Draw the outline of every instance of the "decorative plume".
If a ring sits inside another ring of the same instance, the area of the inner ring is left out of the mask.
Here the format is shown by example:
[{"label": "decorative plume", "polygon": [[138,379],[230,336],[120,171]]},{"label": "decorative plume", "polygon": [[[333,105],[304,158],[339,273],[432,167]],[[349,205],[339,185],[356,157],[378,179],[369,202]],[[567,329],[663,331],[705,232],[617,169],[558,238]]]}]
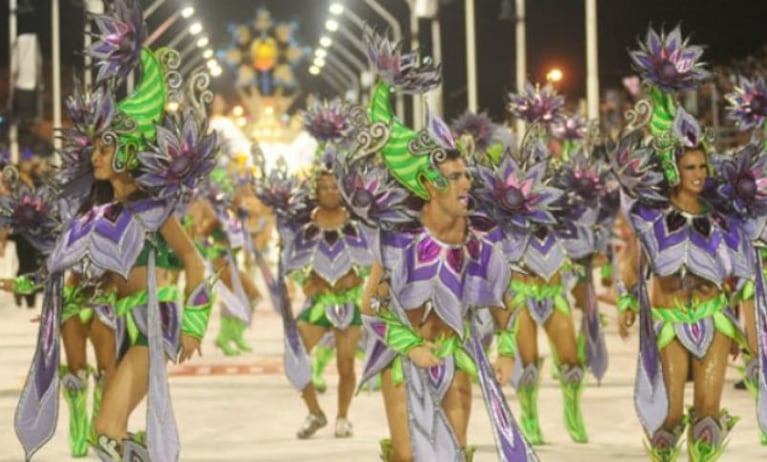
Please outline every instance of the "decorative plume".
[{"label": "decorative plume", "polygon": [[107,14],[92,15],[100,33],[95,34],[96,41],[85,50],[85,54],[93,58],[99,70],[96,80],[97,85],[114,77],[119,81],[123,81],[127,76],[139,63],[141,49],[146,37],[146,29],[141,8],[137,0],[115,0],[111,12]]},{"label": "decorative plume", "polygon": [[451,128],[457,139],[467,134],[473,138],[476,150],[480,152],[484,152],[492,145],[501,141],[499,134],[499,128],[489,117],[485,111],[478,114],[472,113],[467,109],[462,115],[452,121]]},{"label": "decorative plume", "polygon": [[759,144],[752,142],[745,145],[730,158],[723,159],[716,170],[717,174],[716,178],[718,184],[716,190],[718,201],[724,203],[742,217],[761,217],[767,215],[767,154]]},{"label": "decorative plume", "polygon": [[207,134],[207,123],[200,124],[195,116],[190,111],[181,115],[177,114],[166,116],[164,124],[156,127],[156,143],[150,144],[148,150],[137,154],[141,165],[140,175],[135,179],[141,186],[157,197],[164,198],[181,195],[193,189],[200,181],[208,176],[216,166],[216,132]]},{"label": "decorative plume", "polygon": [[541,88],[540,85],[533,86],[529,81],[525,86],[525,91],[521,94],[509,93],[507,108],[514,116],[523,119],[529,123],[540,123],[548,128],[553,124],[559,123],[563,119],[562,108],[564,104],[564,97],[556,94],[556,92],[552,85],[548,84]]},{"label": "decorative plume", "polygon": [[552,212],[555,202],[565,193],[560,189],[546,184],[547,164],[545,160],[529,164],[528,168],[523,168],[507,153],[498,167],[493,170],[484,166],[478,166],[479,174],[483,184],[476,189],[476,196],[480,202],[481,208],[489,213],[497,223],[505,224],[522,229],[528,229],[534,224],[555,224],[556,220]]},{"label": "decorative plume", "polygon": [[3,172],[10,190],[10,194],[0,196],[0,225],[11,228],[13,232],[22,235],[39,251],[46,254],[52,250],[58,235],[59,217],[56,207],[57,202],[53,193],[46,185],[33,189],[29,188],[17,179],[17,173],[13,173],[10,168],[6,168]]},{"label": "decorative plume", "polygon": [[61,136],[63,143],[59,152],[62,162],[59,179],[62,188],[61,193],[64,198],[82,197],[90,191],[93,170],[91,162],[93,142],[109,130],[116,114],[116,105],[111,92],[99,87],[93,91],[83,88],[80,83],[76,82],[73,94],[66,99],[65,105],[73,126],[62,130]]},{"label": "decorative plume", "polygon": [[580,141],[585,138],[587,129],[587,123],[583,117],[576,114],[577,115],[567,116],[552,125],[552,134],[559,139],[567,141]]},{"label": "decorative plume", "polygon": [[762,126],[767,116],[767,86],[762,76],[755,80],[750,80],[741,76],[739,79],[739,84],[732,93],[727,94],[726,98],[729,104],[728,111],[728,118],[736,123],[738,127],[741,131],[747,131],[754,128],[758,128]]},{"label": "decorative plume", "polygon": [[667,35],[662,30],[660,34],[651,28],[649,28],[644,42],[639,41],[639,49],[629,53],[636,69],[645,80],[665,91],[671,93],[695,88],[702,82],[710,78],[711,74],[705,69],[705,64],[699,61],[703,53],[702,46],[688,45],[688,39],[683,39],[679,25]]},{"label": "decorative plume", "polygon": [[416,50],[406,54],[402,50],[402,42],[393,44],[386,38],[379,35],[371,29],[366,28],[364,32],[364,38],[368,53],[368,59],[381,79],[405,93],[415,93],[420,94],[425,93],[439,85],[441,81],[441,65],[435,65],[431,62],[419,63],[420,57]]},{"label": "decorative plume", "polygon": [[663,203],[668,200],[661,192],[664,175],[658,168],[656,161],[655,150],[650,146],[642,143],[643,133],[641,129],[623,136],[620,141],[608,154],[611,169],[625,191],[634,197],[648,202]]},{"label": "decorative plume", "polygon": [[350,109],[347,104],[337,98],[330,101],[324,100],[319,102],[315,102],[308,110],[302,112],[304,129],[318,141],[321,143],[330,142],[342,142],[348,140],[353,134],[353,126],[351,123],[349,113]]}]

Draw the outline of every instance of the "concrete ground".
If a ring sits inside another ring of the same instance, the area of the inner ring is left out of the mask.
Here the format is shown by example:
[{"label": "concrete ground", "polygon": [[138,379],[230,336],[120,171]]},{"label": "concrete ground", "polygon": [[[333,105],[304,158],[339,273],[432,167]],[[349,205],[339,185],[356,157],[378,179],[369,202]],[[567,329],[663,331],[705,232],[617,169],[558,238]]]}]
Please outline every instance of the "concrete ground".
[{"label": "concrete ground", "polygon": [[[267,305],[262,305],[256,313],[254,324],[247,335],[254,349],[253,353],[234,358],[225,357],[212,345],[219,319],[214,316],[203,349],[204,356],[172,371],[171,388],[181,436],[183,462],[253,461],[352,462],[378,460],[377,441],[388,433],[380,393],[363,392],[355,398],[350,417],[355,426],[355,436],[350,439],[334,439],[333,420],[311,440],[298,441],[294,434],[304,419],[305,411],[299,396],[288,384],[281,367],[282,346],[280,321]],[[583,406],[591,442],[583,445],[571,443],[563,428],[560,390],[547,371],[540,394],[540,413],[546,445],[537,449],[543,462],[572,461],[642,461],[646,459],[641,439],[641,429],[634,411],[632,396],[637,336],[624,343],[615,330],[614,308],[603,306],[612,321],[606,333],[611,365],[600,387],[592,380],[583,395]],[[13,413],[33,351],[37,325],[29,321],[38,311],[15,307],[10,296],[0,293],[0,462],[23,461],[23,453],[13,431]],[[767,460],[767,447],[759,446],[754,415],[754,402],[747,392],[734,390],[732,386],[738,375],[734,365],[729,369],[723,402],[732,414],[743,417],[735,429],[723,461],[750,461]],[[479,392],[475,386],[473,413],[469,436],[470,442],[478,447],[476,462],[496,461],[491,431]],[[38,462],[70,462],[67,439],[67,407],[62,401],[57,434],[33,459]],[[320,399],[328,417],[335,416],[337,375],[331,362],[327,374],[329,389]],[[143,429],[144,411],[143,406],[132,416],[131,429]],[[0,260],[0,278],[11,274],[12,263]],[[512,410],[518,413],[518,405],[509,388],[508,394]],[[541,340],[541,349],[548,354],[546,342]]]}]

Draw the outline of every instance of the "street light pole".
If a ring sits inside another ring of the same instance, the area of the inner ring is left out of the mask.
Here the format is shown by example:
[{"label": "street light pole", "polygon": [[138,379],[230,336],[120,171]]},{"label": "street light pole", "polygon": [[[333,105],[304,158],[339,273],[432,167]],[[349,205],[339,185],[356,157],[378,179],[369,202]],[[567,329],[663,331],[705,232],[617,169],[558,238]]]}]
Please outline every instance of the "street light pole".
[{"label": "street light pole", "polygon": [[358,98],[360,90],[359,77],[344,63],[334,56],[328,55],[326,60],[328,64],[332,64],[334,66],[342,73],[347,77],[349,81],[353,86]]},{"label": "street light pole", "polygon": [[[16,46],[17,44],[17,0],[9,0],[9,50],[10,54],[9,81],[9,100],[13,100],[15,81],[14,73],[18,72],[18,59]],[[19,157],[18,130],[15,114],[11,115],[9,123],[9,148],[10,162],[17,165]]]},{"label": "street light pole", "polygon": [[[526,62],[526,33],[525,0],[515,0],[516,26],[516,87],[518,94],[524,93],[527,75]],[[516,132],[517,138],[521,143],[525,130],[525,121],[519,118],[516,121]]]},{"label": "street light pole", "polygon": [[476,113],[478,109],[477,82],[476,57],[476,38],[475,15],[475,4],[474,0],[465,0],[465,17],[466,39],[467,71],[467,84],[468,108],[471,112]]},{"label": "street light pole", "polygon": [[599,86],[598,63],[597,21],[597,0],[586,0],[586,45],[587,67],[587,115],[589,120],[599,120]]},{"label": "street light pole", "polygon": [[[61,75],[60,30],[60,9],[59,0],[52,0],[51,5],[52,60],[53,82],[53,86],[52,90],[53,96],[53,126],[58,129],[62,124],[62,104]],[[62,146],[62,141],[59,136],[53,136],[53,142],[54,148],[57,152]]]}]

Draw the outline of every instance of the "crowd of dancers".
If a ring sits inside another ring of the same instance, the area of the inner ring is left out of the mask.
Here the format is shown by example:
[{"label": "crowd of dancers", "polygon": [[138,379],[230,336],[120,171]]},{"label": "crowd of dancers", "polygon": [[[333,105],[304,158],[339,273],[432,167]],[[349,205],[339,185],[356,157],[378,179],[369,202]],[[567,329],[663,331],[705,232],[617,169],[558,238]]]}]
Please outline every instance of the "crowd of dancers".
[{"label": "crowd of dancers", "polygon": [[[465,114],[450,127],[429,109],[421,130],[411,129],[393,114],[392,93],[422,95],[441,83],[440,68],[368,29],[363,38],[377,79],[367,107],[337,101],[319,101],[303,111],[304,129],[316,139],[318,148],[310,175],[300,178],[289,173],[285,158],[272,165],[254,148],[254,170],[240,171],[230,162],[227,143],[208,128],[209,78],[203,71],[182,76],[176,51],[142,47],[147,33],[136,1],[116,0],[107,13],[93,16],[100,37],[85,51],[99,71],[92,85],[79,87],[65,102],[73,126],[62,131],[61,165],[34,186],[23,169],[5,168],[0,224],[40,252],[42,264],[0,285],[19,296],[43,292],[37,346],[15,416],[15,428],[28,460],[55,434],[60,395],[69,407],[70,450],[78,458],[92,450],[102,461],[176,462],[181,448],[169,392],[166,363],[188,361],[199,349],[215,302],[221,306],[221,324],[214,343],[228,356],[253,351],[244,336],[261,295],[243,260],[258,269],[284,328],[284,370],[306,404],[307,414],[296,435],[304,440],[329,423],[316,394],[325,391],[323,368],[335,356],[339,377],[335,437],[348,439],[355,432],[348,412],[358,387],[380,388],[390,433],[377,450],[384,461],[471,461],[474,450],[467,436],[474,387],[480,390],[495,439],[498,461],[537,461],[535,446],[543,444],[537,401],[543,365],[536,338],[541,330],[551,344],[552,372],[560,384],[565,428],[574,443],[590,441],[580,402],[588,374],[601,381],[609,365],[594,278],[597,269],[615,289],[621,336],[628,336],[634,322],[639,325],[635,401],[650,461],[675,461],[685,440],[690,461],[717,461],[737,420],[720,403],[730,351],[744,351],[744,385],[754,393],[756,414],[762,444],[767,444],[767,294],[763,267],[767,242],[767,153],[764,142],[767,90],[762,78],[742,78],[729,98],[731,118],[753,137],[732,152],[717,152],[715,138],[680,103],[677,96],[710,78],[699,46],[691,45],[678,27],[669,32],[650,29],[629,57],[643,80],[645,96],[627,116],[624,130],[613,140],[576,115],[564,114],[564,100],[549,86],[528,85],[525,93],[508,95],[508,110],[529,127],[517,140],[483,115]],[[128,431],[129,416],[145,398],[148,405],[144,430]],[[140,76],[135,91],[122,91],[130,73]],[[510,384],[520,412],[513,413],[505,397]],[[685,409],[684,388],[693,380],[693,402]],[[291,301],[300,289],[306,302],[294,313]],[[86,364],[87,341],[94,346],[96,365]],[[363,351],[364,363],[359,380],[354,361]],[[579,327],[573,321],[573,310],[581,311]]]}]

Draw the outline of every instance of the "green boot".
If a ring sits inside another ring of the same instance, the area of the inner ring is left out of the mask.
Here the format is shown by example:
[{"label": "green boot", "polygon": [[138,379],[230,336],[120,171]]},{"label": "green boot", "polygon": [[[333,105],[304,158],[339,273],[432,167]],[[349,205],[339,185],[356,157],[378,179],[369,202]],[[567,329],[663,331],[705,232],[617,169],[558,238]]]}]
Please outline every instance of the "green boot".
[{"label": "green boot", "polygon": [[392,446],[391,439],[383,439],[379,440],[379,444],[381,451],[380,457],[382,462],[389,462],[391,459]]},{"label": "green boot", "polygon": [[92,444],[96,444],[97,440],[97,436],[95,432],[95,420],[99,412],[103,395],[103,392],[105,373],[101,371],[94,375],[94,380],[95,380],[92,398],[91,428],[89,435],[89,442]]},{"label": "green boot", "polygon": [[88,438],[91,432],[90,427],[90,423],[87,413],[88,377],[87,370],[81,370],[74,374],[68,371],[66,367],[62,366],[60,370],[62,377],[61,381],[63,396],[69,407],[70,418],[69,422],[70,436],[70,448],[72,456],[77,458],[86,456],[88,451]]},{"label": "green boot", "polygon": [[244,338],[244,334],[247,328],[247,324],[239,319],[232,319],[232,322],[233,329],[233,340],[236,346],[240,352],[248,353],[253,351],[252,347],[248,344]]},{"label": "green boot", "polygon": [[335,351],[333,347],[320,344],[315,347],[312,364],[312,381],[317,392],[323,393],[327,390],[327,385],[324,376],[324,372],[328,364],[333,357]]},{"label": "green boot", "polygon": [[539,371],[540,363],[533,363],[526,366],[523,371],[516,392],[520,405],[521,410],[520,417],[520,424],[523,434],[530,444],[535,445],[539,445],[543,444],[543,439],[540,428],[538,417],[537,399],[538,399],[540,373]]},{"label": "green boot", "polygon": [[680,424],[672,432],[662,429],[657,430],[649,443],[645,442],[645,448],[651,462],[676,462],[678,458],[680,450],[680,437],[684,429],[684,424]]},{"label": "green boot", "polygon": [[584,385],[585,372],[583,367],[579,366],[570,366],[565,364],[561,366],[559,372],[564,401],[564,419],[566,428],[572,440],[577,443],[588,443],[588,437],[580,406],[580,400]]},{"label": "green boot", "polygon": [[725,449],[727,444],[725,440],[728,434],[737,422],[738,418],[730,416],[726,410],[722,410],[718,419],[708,416],[700,419],[696,419],[694,410],[691,409],[689,413],[689,420],[691,423],[688,436],[688,453],[690,462],[711,462],[719,460]]},{"label": "green boot", "polygon": [[[748,391],[756,398],[758,390],[758,366],[757,359],[746,355],[746,362],[743,381]],[[757,425],[760,437],[760,441],[762,445],[767,445],[767,434]]]},{"label": "green boot", "polygon": [[223,353],[227,356],[235,356],[240,354],[239,350],[230,345],[234,337],[234,331],[235,327],[233,323],[234,318],[226,316],[221,316],[220,321],[220,327],[219,332],[215,340],[215,345],[222,350]]}]

